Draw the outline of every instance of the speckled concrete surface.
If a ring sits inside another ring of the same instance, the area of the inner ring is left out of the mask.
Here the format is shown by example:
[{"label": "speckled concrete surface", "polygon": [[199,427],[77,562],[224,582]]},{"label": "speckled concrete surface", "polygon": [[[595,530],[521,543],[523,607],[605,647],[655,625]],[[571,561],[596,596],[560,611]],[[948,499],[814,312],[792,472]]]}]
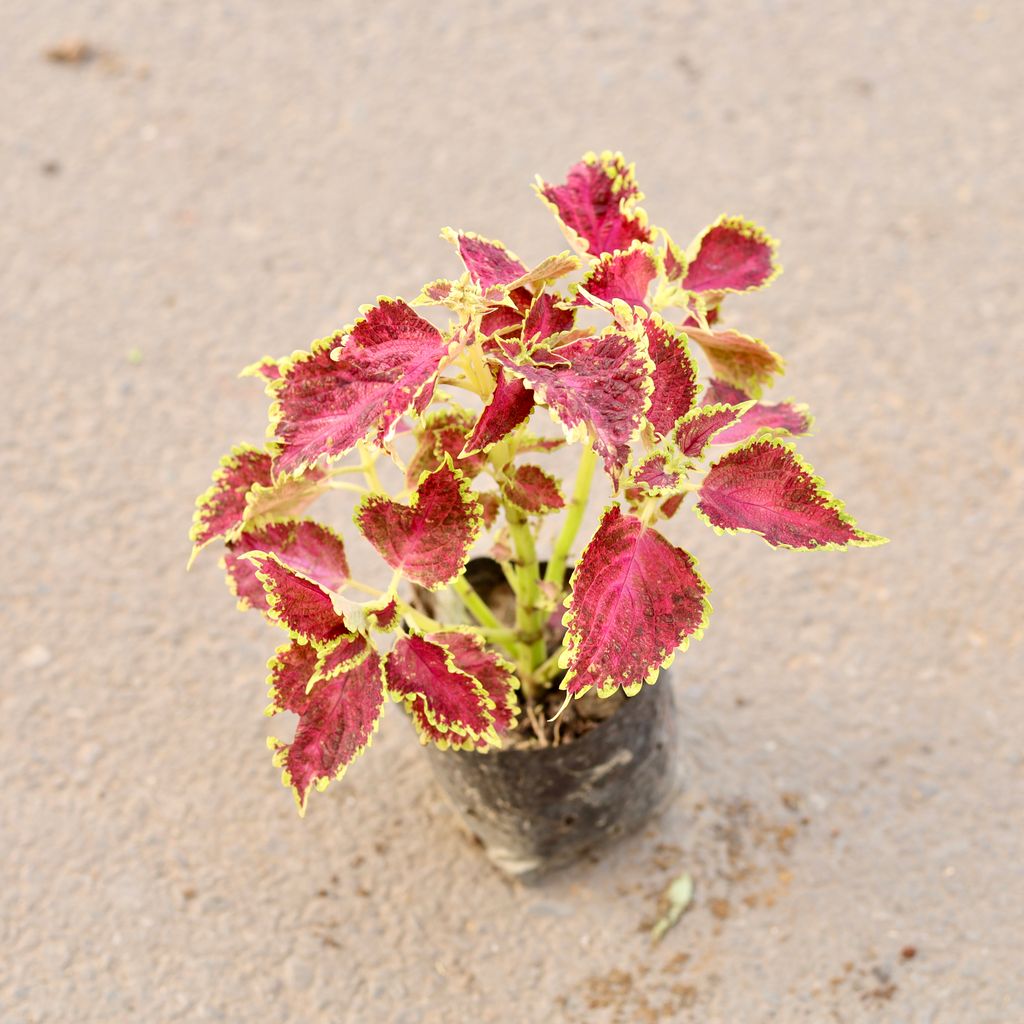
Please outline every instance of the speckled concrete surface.
[{"label": "speckled concrete surface", "polygon": [[[2,724],[0,1021],[15,1022],[228,1021],[903,1022],[917,1024],[1016,1024],[1024,1019],[1021,584],[1022,525],[1021,302],[1021,6],[1009,2],[468,3],[68,2],[0,3],[3,195],[0,222],[0,333],[5,373]],[[782,238],[786,275],[768,292],[733,304],[733,316],[790,358],[784,391],[810,403],[819,420],[803,450],[868,528],[893,537],[889,547],[843,555],[782,555],[747,537],[719,539],[688,514],[674,528],[715,588],[709,635],[677,664],[688,787],[657,828],[537,890],[499,879],[456,831],[395,708],[371,754],[300,821],[264,750],[264,659],[276,639],[257,618],[236,615],[212,557],[184,575],[190,503],[228,442],[263,436],[261,389],[234,376],[250,359],[307,345],[379,293],[408,294],[454,265],[436,231],[448,223],[502,238],[528,259],[545,255],[561,237],[526,186],[536,171],[555,178],[587,148],[622,148],[637,164],[652,218],[685,237],[724,209],[758,218]],[[660,892],[683,869],[698,883],[694,907],[656,950],[645,935]],[[80,67],[48,62],[43,50],[79,35],[102,53]]]}]

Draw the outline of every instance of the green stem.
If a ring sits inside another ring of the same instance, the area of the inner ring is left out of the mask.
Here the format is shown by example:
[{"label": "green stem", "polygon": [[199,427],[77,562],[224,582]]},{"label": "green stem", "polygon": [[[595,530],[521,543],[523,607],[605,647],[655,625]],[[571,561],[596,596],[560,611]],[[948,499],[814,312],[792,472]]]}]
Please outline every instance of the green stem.
[{"label": "green stem", "polygon": [[441,624],[429,616],[408,604],[400,599],[398,601],[398,607],[404,617],[416,627],[424,632],[434,632],[439,631],[443,628]]},{"label": "green stem", "polygon": [[398,592],[398,588],[403,578],[403,573],[401,569],[396,569],[383,598],[388,599],[397,597]]},{"label": "green stem", "polygon": [[559,672],[559,660],[563,652],[563,647],[559,645],[558,649],[536,668],[533,674],[535,679],[541,682],[548,682]]},{"label": "green stem", "polygon": [[517,640],[517,634],[515,630],[506,628],[495,629],[484,627],[480,627],[479,631],[487,641],[499,644],[511,652],[514,648]]},{"label": "green stem", "polygon": [[347,579],[341,587],[342,592],[349,588],[357,590],[370,595],[376,598],[380,598],[384,596],[384,592],[379,589],[352,579]]},{"label": "green stem", "polygon": [[519,585],[516,606],[516,625],[522,643],[526,646],[524,662],[521,666],[522,683],[528,694],[537,689],[533,681],[533,672],[546,658],[542,613],[539,607],[539,566],[532,534],[527,517],[513,504],[506,504],[506,521],[516,550],[517,570]]},{"label": "green stem", "polygon": [[371,454],[364,443],[360,442],[358,446],[361,461],[360,468],[364,474],[368,488],[372,491],[379,493],[385,489],[382,486],[375,467],[376,455]]},{"label": "green stem", "polygon": [[[441,623],[398,598],[398,606],[403,616],[424,632],[443,632],[446,627]],[[515,630],[504,628],[478,627],[480,633],[490,642],[498,643],[510,649],[514,646],[516,635]]]},{"label": "green stem", "polygon": [[469,585],[464,576],[460,576],[451,583],[451,587],[459,596],[466,608],[481,626],[494,630],[503,630],[503,626],[476,591]]},{"label": "green stem", "polygon": [[[487,642],[501,645],[513,659],[517,656],[518,638],[515,630],[503,626],[484,602],[463,577],[459,577],[450,586],[457,593],[467,610],[477,623],[476,627]],[[431,631],[436,631],[444,627],[436,626]]]},{"label": "green stem", "polygon": [[573,493],[562,527],[555,541],[550,559],[545,572],[545,581],[554,584],[560,592],[563,586],[566,562],[579,530],[588,501],[594,473],[597,462],[597,455],[589,443],[585,441],[583,447]]},{"label": "green stem", "polygon": [[367,493],[367,488],[356,484],[344,482],[331,481],[327,484],[330,489],[356,493],[361,495]]}]

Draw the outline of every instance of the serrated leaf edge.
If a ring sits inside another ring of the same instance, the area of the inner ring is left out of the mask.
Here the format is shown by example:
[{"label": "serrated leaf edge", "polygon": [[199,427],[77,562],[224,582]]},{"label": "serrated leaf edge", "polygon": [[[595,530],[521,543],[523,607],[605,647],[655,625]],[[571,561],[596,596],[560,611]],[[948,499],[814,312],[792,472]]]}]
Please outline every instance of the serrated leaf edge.
[{"label": "serrated leaf edge", "polygon": [[[650,230],[646,211],[638,205],[645,197],[635,181],[635,163],[626,164],[623,154],[618,151],[603,150],[599,155],[593,151],[586,152],[580,161],[590,166],[599,166],[612,181],[612,194],[624,191],[628,184],[636,188],[635,194],[619,200],[619,212],[629,220],[639,223],[641,227]],[[550,186],[538,173],[532,186],[534,192],[553,214],[559,226],[570,245],[581,257],[594,259],[598,256],[589,252],[589,244],[573,229],[563,221],[557,205],[546,197],[544,189]],[[618,161],[626,165],[621,172],[612,166]]]},{"label": "serrated leaf edge", "polygon": [[[644,678],[628,686],[618,686],[608,677],[600,683],[589,684],[572,695],[577,700],[595,686],[599,698],[606,699],[621,688],[627,697],[634,696],[642,690],[644,685],[655,685],[661,672],[671,667],[677,654],[685,653],[691,641],[702,640],[712,609],[709,599],[711,588],[697,570],[698,562],[696,558],[680,547],[672,545],[689,559],[695,575],[703,587],[701,602],[702,614],[699,624],[690,632],[681,632],[678,642],[670,651],[662,650],[661,660],[653,665]],[[612,508],[619,506],[613,502],[605,507],[597,529],[576,563],[569,585],[569,591],[563,603],[566,609],[561,621],[567,630],[564,649],[557,665],[566,673],[558,689],[566,690],[569,682],[574,676],[568,665],[577,650],[581,639],[574,639],[573,630],[575,619],[571,605],[575,578],[607,515]],[[627,511],[623,514],[637,518]],[[655,529],[646,525],[643,529]]]},{"label": "serrated leaf edge", "polygon": [[[308,804],[310,792],[315,788],[317,792],[323,792],[332,781],[341,781],[350,766],[371,746],[373,737],[378,731],[386,701],[382,699],[378,713],[373,722],[367,739],[358,749],[354,751],[350,760],[339,768],[333,775],[320,778],[307,789],[304,797],[300,798],[298,791],[294,785],[286,763],[289,745],[273,736],[267,738],[267,748],[274,752],[272,759],[273,766],[282,769],[281,783],[292,791],[300,817],[304,817]],[[381,684],[382,698],[386,694],[384,678],[384,660],[377,656],[380,663],[379,675]]]},{"label": "serrated leaf edge", "polygon": [[536,470],[552,483],[561,501],[560,505],[552,505],[542,504],[539,509],[528,509],[516,502],[510,490],[513,485],[513,480],[509,480],[506,484],[502,484],[502,494],[507,501],[527,515],[547,515],[565,508],[565,497],[559,481],[554,475],[533,463],[523,463],[513,467],[513,478],[523,470],[528,468]]},{"label": "serrated leaf edge", "polygon": [[211,484],[196,499],[188,537],[194,544],[187,565],[190,569],[199,552],[215,540],[226,537],[227,533],[216,534],[201,543],[197,543],[196,539],[201,532],[204,525],[202,517],[203,512],[221,491],[220,484],[238,464],[242,456],[253,453],[271,455],[266,449],[247,443],[233,445],[228,453],[221,457],[212,477]]},{"label": "serrated leaf edge", "polygon": [[[857,538],[844,544],[832,542],[816,545],[812,548],[794,546],[781,543],[768,545],[774,549],[799,551],[846,550],[851,547],[877,547],[889,542],[887,538],[864,532],[858,528],[855,519],[845,511],[845,503],[830,492],[821,477],[815,473],[812,466],[798,453],[795,443],[787,442],[777,438],[765,436],[753,436],[724,453],[709,469],[715,468],[735,453],[757,445],[765,444],[789,451],[800,469],[807,473],[820,496],[825,500],[825,507],[836,512],[843,523],[857,531]],[[693,512],[718,535],[744,533],[755,535],[768,542],[759,531],[744,527],[723,527],[713,524],[708,516],[700,507],[700,493],[698,490],[697,501],[692,507]]]},{"label": "serrated leaf edge", "polygon": [[[628,473],[624,489],[636,488],[641,490],[651,497],[668,497],[678,493],[686,486],[686,472],[693,465],[670,440],[666,439],[661,447],[647,453],[633,464]],[[662,459],[665,464],[665,471],[675,473],[679,478],[677,485],[653,486],[646,482],[638,479],[640,473],[647,464],[652,462],[656,459]]]},{"label": "serrated leaf edge", "polygon": [[[734,405],[726,403],[720,403],[692,408],[688,413],[678,419],[668,435],[679,450],[683,453],[686,458],[695,459],[701,459],[712,443],[715,436],[722,431],[736,424],[744,413],[755,404],[755,399],[739,405]],[[679,431],[682,426],[699,419],[710,419],[723,412],[732,415],[732,419],[714,430],[708,435],[699,451],[686,455],[679,442]]]},{"label": "serrated leaf edge", "polygon": [[[326,588],[319,582],[285,562],[273,552],[252,551],[238,555],[240,559],[251,561],[256,568],[256,576],[263,586],[269,607],[266,613],[270,620],[286,631],[293,640],[301,644],[308,643],[321,652],[339,640],[355,636],[355,632],[350,629],[343,616],[337,612],[334,593]],[[296,576],[314,585],[329,599],[336,614],[345,631],[328,641],[320,641],[294,630],[282,621],[278,606],[280,602],[276,581],[260,568],[262,562],[272,560]]]},{"label": "serrated leaf edge", "polygon": [[[648,284],[648,293],[650,289],[650,284],[657,279],[659,268],[658,259],[652,242],[636,239],[626,248],[603,253],[593,262],[581,280],[570,284],[568,300],[575,306],[580,305],[594,305],[593,299],[602,304],[610,302],[612,300],[603,300],[592,294],[587,286],[592,283],[595,276],[603,271],[613,262],[626,258],[634,252],[643,251],[649,256],[653,272],[651,280]],[[577,304],[576,300],[582,292],[587,302]]]},{"label": "serrated leaf edge", "polygon": [[[445,451],[442,463],[432,471],[426,470],[421,473],[409,504],[405,505],[392,499],[387,494],[369,493],[361,498],[353,513],[353,520],[360,532],[378,554],[380,553],[366,535],[361,523],[361,518],[366,509],[372,504],[386,504],[411,510],[418,508],[420,488],[427,477],[442,471],[446,467],[455,475],[460,495],[473,524],[470,529],[472,536],[467,545],[464,553],[465,559],[460,569],[446,580],[430,585],[425,584],[407,575],[402,568],[403,577],[411,580],[429,591],[436,591],[445,587],[464,573],[471,549],[478,539],[484,527],[483,514],[483,507],[471,485],[471,481],[459,468],[455,467],[451,455]],[[381,555],[386,564],[392,564]],[[391,566],[397,570],[401,567]]]},{"label": "serrated leaf edge", "polygon": [[[292,355],[278,360],[282,377],[269,383],[267,390],[271,398],[284,389],[288,374],[296,366],[309,361],[324,352],[333,360],[335,351],[343,348],[352,332],[365,322],[370,312],[383,306],[400,304],[413,307],[402,298],[378,295],[375,302],[358,306],[358,318],[330,336],[315,340],[308,350],[295,350]],[[434,375],[417,387],[404,408],[387,410],[393,414],[391,423],[384,431],[376,421],[346,450],[334,453],[323,452],[311,458],[305,458],[288,472],[296,476],[323,459],[328,463],[333,463],[344,457],[361,443],[370,442],[381,449],[393,439],[398,422],[413,408],[427,387],[432,386],[453,354],[454,342],[437,331],[447,346],[446,354],[441,357]],[[285,450],[286,442],[277,434],[285,416],[281,401],[275,398],[270,405],[266,449],[275,460]],[[330,443],[333,438],[327,437],[326,443]]]},{"label": "serrated leaf edge", "polygon": [[[442,733],[449,733],[474,740],[485,740],[491,745],[501,747],[501,742],[494,729],[492,712],[497,706],[488,693],[482,682],[460,668],[455,662],[451,649],[443,644],[428,638],[426,634],[413,630],[409,635],[416,637],[443,650],[445,667],[454,674],[463,676],[471,681],[473,693],[480,699],[483,715],[489,719],[489,727],[483,734],[458,723],[442,723],[436,716],[427,703],[427,695],[418,690],[405,694],[392,690],[387,683],[386,669],[387,659],[385,659],[385,691],[395,703],[403,703],[417,696],[423,700],[423,713],[430,725]],[[445,630],[441,632],[455,632],[459,630]]]},{"label": "serrated leaf edge", "polygon": [[[771,273],[762,283],[741,289],[731,288],[722,288],[710,290],[721,294],[738,294],[765,289],[783,273],[783,266],[778,262],[777,255],[780,243],[764,228],[755,222],[741,215],[729,214],[721,214],[716,220],[703,229],[688,247],[685,252],[687,266],[682,279],[683,282],[697,255],[706,236],[716,227],[725,227],[735,230],[744,237],[768,245],[770,253]],[[707,294],[699,291],[692,294]]]},{"label": "serrated leaf edge", "polygon": [[[654,384],[653,380],[654,364],[649,355],[646,334],[636,329],[610,325],[596,335],[595,341],[606,335],[624,335],[632,341],[634,349],[644,366],[640,389],[643,395],[643,402],[632,430],[625,443],[631,448],[640,435],[647,421],[646,417],[651,407]],[[619,485],[625,466],[620,471],[618,480],[613,477],[606,464],[605,456],[597,450],[589,423],[585,418],[574,426],[567,425],[560,417],[557,410],[547,401],[545,384],[532,382],[524,377],[520,377],[524,385],[535,394],[537,403],[546,409],[554,422],[561,427],[568,443],[589,443],[598,455],[614,485]],[[525,354],[512,361],[512,365],[504,364],[505,369],[515,373],[518,366],[524,366],[530,357]],[[556,355],[558,350],[552,350]]]},{"label": "serrated leaf edge", "polygon": [[[775,377],[782,376],[786,370],[786,360],[761,339],[730,328],[705,331],[701,328],[691,326],[680,328],[686,336],[700,347],[711,364],[716,378],[743,390],[756,399],[762,395],[765,387],[773,383]],[[732,334],[754,343],[772,358],[776,368],[766,371],[765,377],[748,377],[741,379],[724,370],[720,363],[716,366],[714,358],[706,347],[714,343],[715,335]]]}]

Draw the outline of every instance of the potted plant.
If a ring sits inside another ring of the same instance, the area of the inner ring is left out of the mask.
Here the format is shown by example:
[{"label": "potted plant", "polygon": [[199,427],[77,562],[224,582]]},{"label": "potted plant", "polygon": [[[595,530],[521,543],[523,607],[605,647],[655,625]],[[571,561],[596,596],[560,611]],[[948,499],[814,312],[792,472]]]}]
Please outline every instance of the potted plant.
[{"label": "potted plant", "polygon": [[[299,716],[293,739],[268,741],[303,813],[312,789],[322,790],[368,747],[389,696],[407,712],[444,786],[496,862],[511,873],[530,874],[572,858],[598,839],[637,828],[672,790],[672,689],[651,686],[709,621],[708,589],[690,556],[659,529],[687,504],[717,533],[753,532],[773,547],[819,550],[881,543],[858,529],[785,437],[806,433],[812,420],[802,404],[760,401],[784,363],[763,341],[722,325],[722,307],[729,294],[763,288],[779,275],[774,239],[742,217],[719,217],[685,249],[647,220],[634,174],[620,154],[585,155],[559,186],[538,180],[535,191],[554,213],[571,247],[529,268],[498,241],[445,229],[465,272],[430,282],[412,302],[381,297],[343,330],[283,359],[265,358],[242,372],[264,379],[271,403],[267,445],[232,448],[197,503],[191,535],[195,553],[217,539],[225,544],[224,568],[240,607],[258,610],[288,635],[269,660],[269,715],[287,711]],[[358,493],[354,524],[392,572],[375,586],[352,578],[339,532],[303,514],[312,502],[336,490]],[[578,444],[576,477],[567,496],[544,462],[546,454],[568,443]],[[579,534],[595,480],[604,475],[611,496],[593,535],[581,545]],[[562,429],[556,438],[535,430],[544,412]],[[554,518],[553,539],[540,551],[541,529]],[[699,384],[697,355],[706,361],[711,380]],[[486,533],[490,557],[470,559]],[[431,306],[440,327],[416,310]]]}]

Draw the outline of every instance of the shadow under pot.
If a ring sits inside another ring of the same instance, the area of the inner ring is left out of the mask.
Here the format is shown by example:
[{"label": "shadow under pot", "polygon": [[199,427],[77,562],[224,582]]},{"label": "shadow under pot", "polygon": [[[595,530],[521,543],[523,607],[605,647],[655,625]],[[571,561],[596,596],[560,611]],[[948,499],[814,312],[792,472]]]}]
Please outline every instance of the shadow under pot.
[{"label": "shadow under pot", "polygon": [[[677,728],[673,693],[668,673],[663,672],[659,682],[628,698],[620,693],[603,700],[591,692],[567,706],[557,727],[545,721],[559,708],[565,693],[555,688],[544,702],[537,702],[532,717],[524,707],[516,730],[503,737],[503,747],[485,752],[426,749],[433,774],[469,831],[481,842],[490,860],[503,872],[530,882],[553,869],[568,865],[617,838],[636,833],[670,801],[678,786]],[[514,622],[514,598],[497,562],[481,557],[470,562],[465,577],[501,621]],[[465,614],[456,596],[417,589],[414,604],[449,625],[465,622]],[[520,690],[521,705],[527,701]]]}]

